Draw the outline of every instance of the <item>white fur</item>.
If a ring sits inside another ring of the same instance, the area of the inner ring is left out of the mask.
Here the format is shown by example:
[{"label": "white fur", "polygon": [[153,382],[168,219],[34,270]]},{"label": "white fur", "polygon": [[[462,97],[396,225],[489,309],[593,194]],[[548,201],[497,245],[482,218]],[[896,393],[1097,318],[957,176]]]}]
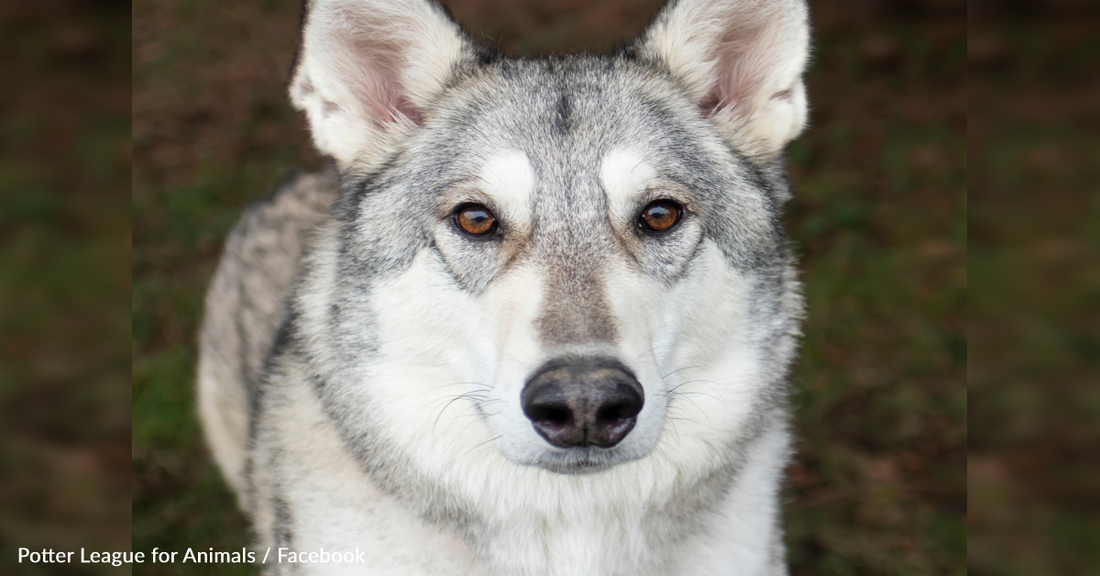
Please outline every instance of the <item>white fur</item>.
[{"label": "white fur", "polygon": [[204,425],[205,436],[214,458],[222,471],[224,477],[236,494],[242,494],[245,488],[244,467],[247,458],[246,453],[248,433],[248,412],[243,410],[226,410],[225,406],[247,406],[246,390],[240,386],[225,386],[225,382],[232,382],[240,376],[231,372],[227,363],[214,361],[209,353],[204,351],[198,370],[198,384],[197,407]]},{"label": "white fur", "polygon": [[[328,563],[303,566],[302,574],[346,575],[465,574],[474,564],[473,554],[456,535],[441,527],[428,524],[413,514],[400,502],[377,487],[345,449],[336,431],[313,395],[305,387],[290,387],[278,417],[283,419],[279,441],[286,452],[281,456],[288,462],[309,462],[308,467],[287,466],[295,482],[284,482],[285,498],[297,504],[290,528],[295,536],[291,547],[296,551],[362,552],[364,563]],[[301,374],[292,372],[287,376],[302,378]]]},{"label": "white fur", "polygon": [[[686,533],[672,517],[685,489],[711,474],[740,436],[761,385],[772,377],[754,353],[753,331],[746,318],[751,281],[729,267],[715,246],[707,245],[694,272],[669,292],[632,273],[625,264],[613,264],[607,276],[607,293],[624,339],[613,351],[639,374],[654,421],[641,420],[635,432],[656,437],[649,456],[588,475],[565,475],[514,463],[507,444],[518,441],[519,453],[548,448],[519,413],[518,393],[529,370],[545,357],[529,327],[539,301],[537,270],[520,268],[509,281],[497,281],[482,297],[472,297],[448,281],[437,255],[424,251],[407,271],[373,290],[370,301],[383,331],[378,358],[360,368],[356,394],[385,409],[371,414],[376,428],[408,459],[406,464],[473,505],[491,529],[480,550],[474,550],[449,528],[424,522],[416,511],[379,488],[350,454],[307,385],[274,386],[277,398],[265,420],[272,424],[255,458],[273,463],[258,472],[258,482],[281,486],[285,497],[294,503],[294,550],[362,551],[369,564],[300,565],[304,574],[441,574],[534,575],[782,574],[769,566],[778,520],[776,489],[786,455],[787,434],[780,420],[745,455],[740,479],[718,508],[698,517],[699,533]],[[326,233],[313,260],[314,272],[300,302],[304,324],[323,323],[328,280],[336,265],[325,246],[334,246],[335,237]],[[498,401],[487,405],[488,426],[479,419],[470,401],[452,399],[489,382]],[[257,505],[256,521],[261,531],[271,524],[275,512]],[[663,393],[677,386],[681,395],[669,407]],[[293,367],[283,380],[305,383]],[[512,424],[496,426],[506,412]],[[326,354],[323,347],[311,346],[311,354]],[[273,445],[282,449],[269,454],[261,447]]]},{"label": "white fur", "polygon": [[[380,324],[386,326],[379,360],[363,368],[360,394],[386,410],[371,415],[377,426],[409,459],[408,464],[473,504],[494,530],[478,555],[445,527],[429,525],[372,484],[346,451],[310,394],[300,385],[270,418],[294,433],[283,441],[290,451],[282,457],[305,465],[283,474],[295,478],[289,498],[305,505],[307,517],[295,517],[296,549],[366,549],[372,574],[484,574],[533,575],[694,574],[764,574],[778,515],[774,491],[785,457],[786,431],[775,427],[746,459],[744,478],[719,509],[699,520],[708,527],[700,534],[669,538],[681,529],[662,511],[684,496],[679,492],[710,473],[740,433],[761,382],[768,379],[748,342],[753,332],[744,323],[748,282],[727,266],[715,246],[705,248],[697,274],[668,294],[639,280],[622,267],[608,275],[608,294],[625,339],[615,352],[637,371],[658,422],[639,422],[637,433],[659,437],[649,456],[589,475],[563,475],[509,461],[508,442],[518,437],[523,450],[550,447],[532,433],[515,400],[528,370],[544,356],[529,330],[537,295],[526,272],[475,300],[446,280],[436,257],[424,252],[407,272],[379,287],[371,297]],[[480,422],[469,401],[447,402],[485,382],[492,382],[501,402],[491,404],[489,427]],[[706,395],[699,401],[685,401],[675,408],[683,419],[665,424],[662,392],[682,383],[681,393]],[[312,567],[307,573],[362,574],[363,567],[334,566]],[[511,425],[493,427],[503,411],[514,417]]]},{"label": "white fur", "polygon": [[420,0],[314,0],[310,3],[299,61],[290,85],[290,96],[293,104],[307,115],[316,147],[322,152],[333,156],[343,168],[373,166],[418,122],[419,114],[446,81],[454,66],[463,58],[465,43],[460,30],[431,3]]},{"label": "white fur", "polygon": [[802,77],[809,55],[809,37],[808,16],[804,3],[798,0],[682,0],[663,13],[647,33],[643,43],[644,52],[665,62],[689,89],[691,97],[712,117],[726,135],[751,154],[773,156],[801,132],[806,123],[807,105]]},{"label": "white fur", "polygon": [[644,158],[641,154],[634,150],[620,148],[610,151],[602,160],[600,170],[600,182],[609,201],[609,206],[615,218],[621,221],[632,220],[634,207],[631,200],[645,192],[647,186],[656,176],[656,171]]},{"label": "white fur", "polygon": [[493,200],[494,205],[503,210],[507,221],[522,226],[531,221],[531,202],[535,184],[535,175],[529,159],[524,153],[516,150],[507,150],[490,157],[483,167],[479,176],[480,189]]}]

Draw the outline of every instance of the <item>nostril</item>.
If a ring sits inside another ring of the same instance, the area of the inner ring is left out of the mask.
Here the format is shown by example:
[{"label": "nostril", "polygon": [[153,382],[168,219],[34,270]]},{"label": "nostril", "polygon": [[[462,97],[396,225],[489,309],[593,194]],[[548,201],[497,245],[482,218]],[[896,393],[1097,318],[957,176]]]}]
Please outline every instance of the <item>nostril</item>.
[{"label": "nostril", "polygon": [[571,411],[566,408],[544,406],[540,407],[535,406],[529,410],[529,416],[531,420],[536,421],[552,426],[559,427],[568,425],[574,420]]},{"label": "nostril", "polygon": [[637,410],[632,411],[630,406],[623,404],[603,407],[597,414],[597,422],[602,423],[606,422],[611,423],[636,416]]}]

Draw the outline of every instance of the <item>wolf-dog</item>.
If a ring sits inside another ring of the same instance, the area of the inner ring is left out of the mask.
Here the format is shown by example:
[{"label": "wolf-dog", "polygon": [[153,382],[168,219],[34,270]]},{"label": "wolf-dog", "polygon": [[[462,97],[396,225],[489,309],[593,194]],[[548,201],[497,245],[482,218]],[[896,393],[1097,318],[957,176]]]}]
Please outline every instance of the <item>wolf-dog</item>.
[{"label": "wolf-dog", "polygon": [[424,0],[311,0],[305,5],[300,49],[289,84],[290,100],[305,113],[316,148],[333,159],[331,172],[301,175],[249,209],[230,237],[207,300],[198,387],[202,420],[213,455],[251,521],[267,574],[478,575],[785,575],[780,506],[783,471],[791,450],[785,380],[796,350],[802,303],[780,212],[789,195],[782,150],[803,129],[807,113],[803,76],[808,56],[808,12],[802,0],[674,0],[636,41],[609,53],[514,59],[474,43],[440,6]]}]

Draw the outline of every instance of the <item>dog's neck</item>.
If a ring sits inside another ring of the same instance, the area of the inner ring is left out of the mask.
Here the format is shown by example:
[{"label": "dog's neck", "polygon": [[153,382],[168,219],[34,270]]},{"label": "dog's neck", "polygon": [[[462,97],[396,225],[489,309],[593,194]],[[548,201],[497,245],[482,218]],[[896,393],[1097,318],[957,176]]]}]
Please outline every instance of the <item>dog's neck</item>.
[{"label": "dog's neck", "polygon": [[[762,446],[786,442],[785,430],[763,426],[727,451],[733,456],[698,477],[681,470],[665,476],[650,462],[629,463],[601,473],[582,476],[546,475],[539,491],[516,497],[494,498],[495,506],[482,502],[473,523],[468,516],[442,520],[458,533],[491,574],[601,575],[705,572],[714,558],[698,558],[697,551],[714,547],[713,537],[725,540],[719,544],[744,559],[745,574],[758,573],[754,566],[763,566],[782,557],[775,493],[778,468],[774,461],[756,461],[752,454]],[[481,496],[493,499],[492,481],[485,482]],[[440,522],[439,509],[424,515]]]}]

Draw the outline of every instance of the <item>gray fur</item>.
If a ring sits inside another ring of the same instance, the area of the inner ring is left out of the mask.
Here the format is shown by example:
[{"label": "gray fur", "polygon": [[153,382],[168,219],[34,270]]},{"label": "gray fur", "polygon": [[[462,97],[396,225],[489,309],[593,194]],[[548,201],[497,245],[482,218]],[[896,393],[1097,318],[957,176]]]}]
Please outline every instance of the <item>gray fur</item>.
[{"label": "gray fur", "polygon": [[[207,294],[205,319],[201,336],[201,374],[220,385],[201,388],[200,409],[215,456],[238,494],[244,494],[244,447],[248,445],[265,369],[281,327],[286,320],[289,308],[288,294],[301,269],[302,257],[309,238],[319,224],[329,218],[329,210],[336,196],[336,173],[330,170],[321,173],[297,175],[274,191],[269,197],[249,207],[226,241],[222,259]],[[217,443],[217,436],[230,438],[229,442]]]},{"label": "gray fur", "polygon": [[[613,54],[511,60],[468,46],[434,97],[402,109],[421,123],[396,140],[380,160],[342,161],[339,174],[302,175],[247,211],[232,235],[207,298],[200,391],[204,422],[215,456],[252,520],[262,545],[294,547],[325,541],[327,516],[353,510],[398,528],[378,527],[372,549],[382,550],[386,573],[450,573],[470,561],[469,574],[570,573],[568,568],[525,564],[500,550],[521,524],[507,524],[483,500],[477,487],[456,488],[457,478],[430,471],[388,422],[404,417],[378,396],[407,385],[400,378],[378,383],[378,370],[407,369],[411,383],[423,367],[449,366],[443,358],[393,355],[400,326],[385,323],[387,310],[399,305],[427,336],[465,328],[445,324],[446,307],[400,300],[381,306],[379,298],[410,278],[429,278],[428,292],[461,304],[495,298],[494,288],[511,278],[536,273],[543,281],[537,313],[528,321],[548,359],[599,353],[636,363],[617,351],[629,341],[632,318],[616,317],[612,271],[631,275],[674,299],[683,294],[688,313],[707,316],[688,287],[716,274],[706,254],[720,254],[722,273],[744,283],[748,300],[733,356],[756,359],[762,373],[740,399],[743,418],[708,439],[719,453],[668,486],[669,494],[638,514],[634,527],[645,541],[644,553],[605,573],[677,574],[712,569],[726,515],[762,498],[765,511],[754,518],[768,540],[750,554],[767,559],[761,574],[785,575],[781,532],[774,502],[775,478],[787,456],[786,375],[795,353],[802,303],[779,216],[789,194],[780,156],[740,142],[701,113],[696,91],[651,49],[629,48]],[[628,463],[653,458],[654,445],[678,434],[676,420],[694,420],[693,411],[715,395],[681,388],[701,366],[680,366],[650,382],[646,409],[663,419],[652,436],[609,449],[557,450],[542,447],[535,456],[509,454],[504,434],[490,436],[510,402],[499,398],[501,382],[439,382],[457,390],[439,410],[468,409],[468,428],[437,431],[423,450],[453,434],[488,437],[467,450],[490,467],[483,482],[538,478],[539,487],[527,486],[543,515],[570,505],[565,495],[597,493],[569,477],[608,478]],[[611,153],[639,149],[655,174],[625,213],[636,214],[650,201],[669,197],[686,207],[678,226],[659,236],[618,220],[600,173]],[[534,172],[527,219],[516,217],[480,189],[479,170],[501,150],[519,151]],[[499,217],[499,236],[478,240],[458,230],[447,218],[458,202],[483,202]],[[443,543],[420,556],[386,555],[388,534],[420,530]],[[543,361],[501,358],[498,365],[530,375]],[[647,361],[660,368],[676,356],[654,339]],[[305,79],[297,97],[315,98],[314,79]],[[269,573],[311,573],[306,567],[277,565]],[[453,351],[482,352],[455,338]],[[346,529],[372,529],[352,518]],[[471,556],[441,552],[451,545]],[[493,366],[473,366],[475,373],[493,372]],[[397,506],[404,514],[376,512]]]}]

